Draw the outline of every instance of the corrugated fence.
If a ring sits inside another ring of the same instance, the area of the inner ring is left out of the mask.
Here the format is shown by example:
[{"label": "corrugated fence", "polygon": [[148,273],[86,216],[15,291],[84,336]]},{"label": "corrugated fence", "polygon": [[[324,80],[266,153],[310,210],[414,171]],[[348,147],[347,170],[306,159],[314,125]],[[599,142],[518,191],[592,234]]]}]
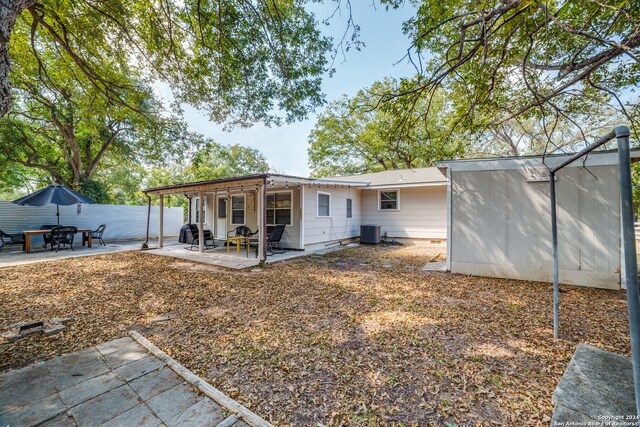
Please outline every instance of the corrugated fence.
[{"label": "corrugated fence", "polygon": [[[60,224],[85,228],[95,229],[101,224],[107,224],[104,234],[104,240],[118,240],[141,239],[146,236],[147,206],[117,205],[83,204],[82,205],[60,206]],[[56,224],[56,206],[33,207],[16,205],[6,201],[0,201],[0,229],[8,233],[15,233],[28,229],[39,229],[41,225],[50,224]],[[164,234],[168,236],[178,235],[181,227],[184,223],[184,210],[180,207],[164,207]],[[152,206],[149,232],[151,237],[158,237],[158,224],[159,206]]]}]

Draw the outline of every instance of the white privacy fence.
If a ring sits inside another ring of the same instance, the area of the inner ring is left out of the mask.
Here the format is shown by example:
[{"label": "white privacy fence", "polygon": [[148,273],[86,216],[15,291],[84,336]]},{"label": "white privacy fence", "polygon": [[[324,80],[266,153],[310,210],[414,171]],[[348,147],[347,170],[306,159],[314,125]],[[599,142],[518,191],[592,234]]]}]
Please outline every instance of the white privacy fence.
[{"label": "white privacy fence", "polygon": [[[100,224],[107,224],[104,234],[104,240],[124,240],[145,238],[147,219],[147,206],[89,204],[60,206],[60,224],[82,228],[96,229]],[[0,229],[8,233],[15,233],[29,229],[39,229],[41,225],[56,224],[56,205],[51,205],[39,207],[15,205],[7,201],[0,201]],[[166,236],[178,235],[180,229],[184,223],[184,209],[180,207],[164,207],[164,232]],[[150,220],[149,237],[158,237],[159,206],[152,206]]]}]

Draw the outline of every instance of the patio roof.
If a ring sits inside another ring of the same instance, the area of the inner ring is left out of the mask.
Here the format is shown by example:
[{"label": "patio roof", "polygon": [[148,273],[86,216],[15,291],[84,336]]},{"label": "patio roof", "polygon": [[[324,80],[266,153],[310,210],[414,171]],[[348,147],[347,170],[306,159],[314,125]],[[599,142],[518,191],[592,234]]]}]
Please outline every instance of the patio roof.
[{"label": "patio roof", "polygon": [[318,179],[308,178],[279,174],[272,174],[258,174],[212,180],[202,181],[180,184],[151,188],[143,190],[144,194],[151,195],[183,194],[188,195],[195,194],[201,191],[206,192],[220,190],[238,190],[247,189],[253,186],[258,186],[263,184],[277,186],[299,185],[338,186],[343,187],[358,186],[366,186],[367,183],[351,181],[336,181],[328,179]]}]

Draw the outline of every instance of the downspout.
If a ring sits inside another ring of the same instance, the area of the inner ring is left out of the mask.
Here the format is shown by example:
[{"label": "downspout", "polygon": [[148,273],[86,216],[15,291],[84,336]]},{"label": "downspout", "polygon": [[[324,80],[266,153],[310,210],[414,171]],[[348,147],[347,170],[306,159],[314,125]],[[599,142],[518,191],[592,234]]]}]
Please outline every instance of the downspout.
[{"label": "downspout", "polygon": [[148,212],[147,216],[146,233],[146,239],[141,248],[142,249],[144,250],[149,249],[149,243],[148,245],[149,237],[150,216],[151,204],[151,199],[150,197],[146,192],[145,195],[148,199]]}]

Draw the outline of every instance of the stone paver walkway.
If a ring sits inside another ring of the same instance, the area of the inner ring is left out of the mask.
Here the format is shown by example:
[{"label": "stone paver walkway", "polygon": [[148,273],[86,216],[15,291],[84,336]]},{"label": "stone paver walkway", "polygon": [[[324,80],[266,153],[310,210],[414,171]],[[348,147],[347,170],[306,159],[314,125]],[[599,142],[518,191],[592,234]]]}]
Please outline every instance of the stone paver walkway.
[{"label": "stone paver walkway", "polygon": [[0,374],[0,427],[31,426],[203,426],[248,427],[245,423],[193,387],[174,371],[131,338],[125,337],[90,348],[16,370]]}]

